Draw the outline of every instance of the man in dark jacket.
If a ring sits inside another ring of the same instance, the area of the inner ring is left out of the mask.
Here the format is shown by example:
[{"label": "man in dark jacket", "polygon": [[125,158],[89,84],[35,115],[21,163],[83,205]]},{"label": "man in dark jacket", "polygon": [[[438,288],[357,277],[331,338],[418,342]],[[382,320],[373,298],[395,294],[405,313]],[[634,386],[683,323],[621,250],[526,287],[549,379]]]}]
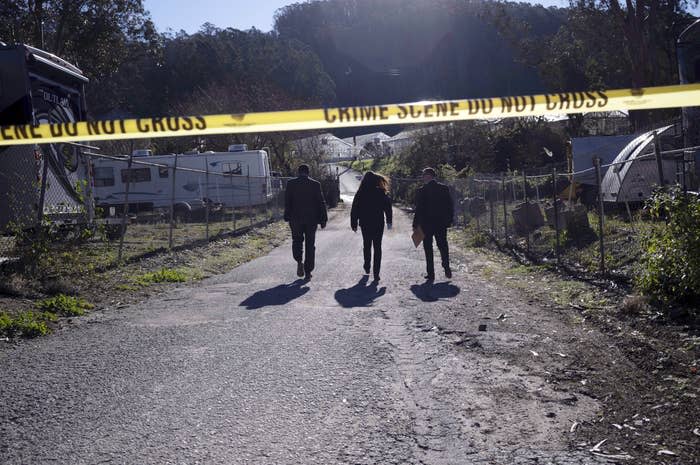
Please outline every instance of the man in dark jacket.
[{"label": "man in dark jacket", "polygon": [[424,168],[423,173],[423,180],[425,184],[417,190],[415,200],[416,204],[413,225],[414,230],[420,226],[424,234],[423,244],[425,253],[427,274],[425,278],[430,281],[435,279],[433,252],[433,236],[440,252],[443,267],[447,278],[451,278],[452,274],[449,261],[449,250],[447,240],[447,228],[453,225],[454,210],[452,198],[447,186],[436,181],[434,168]]},{"label": "man in dark jacket", "polygon": [[[289,222],[292,234],[292,249],[293,257],[297,264],[297,275],[310,280],[315,263],[315,236],[319,223],[324,229],[327,222],[327,214],[325,202],[319,182],[309,177],[309,166],[304,164],[298,167],[298,177],[288,181],[285,194],[285,205],[284,220]],[[305,246],[305,254],[302,262],[302,253]]]}]

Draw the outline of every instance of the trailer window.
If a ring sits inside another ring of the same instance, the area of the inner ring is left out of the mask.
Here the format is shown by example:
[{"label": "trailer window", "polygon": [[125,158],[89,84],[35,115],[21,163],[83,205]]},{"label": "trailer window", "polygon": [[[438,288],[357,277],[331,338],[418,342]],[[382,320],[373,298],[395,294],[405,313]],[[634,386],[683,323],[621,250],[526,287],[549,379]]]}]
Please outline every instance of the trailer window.
[{"label": "trailer window", "polygon": [[168,178],[169,176],[169,167],[158,167],[159,177],[160,178]]},{"label": "trailer window", "polygon": [[223,175],[226,176],[242,175],[242,167],[240,162],[236,162],[232,163],[226,163],[222,164]]},{"label": "trailer window", "polygon": [[96,167],[94,170],[94,183],[95,187],[101,187],[114,186],[115,182],[114,175],[114,168],[110,167]]},{"label": "trailer window", "polygon": [[125,169],[121,170],[121,177],[122,183],[132,182],[133,183],[143,182],[147,182],[151,180],[151,174],[149,168],[137,168],[133,169]]}]

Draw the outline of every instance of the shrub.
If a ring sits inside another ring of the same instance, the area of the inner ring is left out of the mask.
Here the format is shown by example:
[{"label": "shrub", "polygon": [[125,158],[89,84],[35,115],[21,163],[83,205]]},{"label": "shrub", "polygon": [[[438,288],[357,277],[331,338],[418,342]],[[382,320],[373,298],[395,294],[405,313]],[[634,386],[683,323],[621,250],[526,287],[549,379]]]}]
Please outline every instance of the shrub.
[{"label": "shrub", "polygon": [[164,268],[158,271],[146,273],[134,280],[134,283],[145,286],[153,283],[176,282],[183,282],[187,281],[187,276],[182,272],[177,270]]},{"label": "shrub", "polygon": [[77,316],[85,314],[85,310],[93,309],[93,305],[80,298],[60,294],[54,297],[42,300],[36,303],[36,307],[41,310],[50,312],[66,316]]},{"label": "shrub", "polygon": [[51,331],[46,322],[56,320],[56,315],[50,312],[45,312],[37,313],[29,311],[20,313],[14,318],[5,313],[0,313],[0,334],[10,336],[20,336],[29,338],[46,335]]},{"label": "shrub", "polygon": [[640,261],[641,269],[636,280],[636,284],[642,292],[663,303],[682,303],[697,302],[700,297],[700,201],[695,197],[686,197],[676,187],[667,192],[656,192],[647,203],[646,208],[653,219],[666,219],[665,226],[652,231],[643,242],[643,253]]}]

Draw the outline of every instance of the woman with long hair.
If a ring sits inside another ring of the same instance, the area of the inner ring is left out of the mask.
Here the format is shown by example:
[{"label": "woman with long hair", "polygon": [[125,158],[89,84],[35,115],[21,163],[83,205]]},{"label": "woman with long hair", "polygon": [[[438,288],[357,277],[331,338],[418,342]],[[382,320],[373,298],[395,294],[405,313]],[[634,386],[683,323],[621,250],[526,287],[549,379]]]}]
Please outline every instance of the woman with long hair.
[{"label": "woman with long hair", "polygon": [[[381,245],[384,229],[384,222],[385,216],[388,229],[392,228],[392,204],[389,195],[389,180],[380,174],[369,171],[364,174],[358,190],[353,200],[351,211],[351,229],[356,232],[359,223],[363,238],[364,268],[365,274],[369,274],[371,261],[373,266],[374,281],[380,281],[380,271],[382,250]],[[374,251],[374,259],[372,262],[372,247]]]}]

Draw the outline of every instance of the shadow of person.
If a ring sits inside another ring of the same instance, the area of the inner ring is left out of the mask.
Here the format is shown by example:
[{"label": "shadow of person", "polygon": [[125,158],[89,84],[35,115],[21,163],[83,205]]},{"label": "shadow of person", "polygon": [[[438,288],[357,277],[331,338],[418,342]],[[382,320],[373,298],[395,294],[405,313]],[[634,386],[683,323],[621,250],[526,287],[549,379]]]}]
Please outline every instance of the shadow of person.
[{"label": "shadow of person", "polygon": [[335,292],[335,299],[341,306],[346,308],[359,307],[366,307],[371,306],[374,301],[386,293],[386,287],[377,288],[377,282],[374,281],[367,285],[369,277],[364,275],[357,284],[352,287],[344,289],[340,289]]},{"label": "shadow of person", "polygon": [[239,305],[244,306],[249,310],[259,309],[266,306],[284,305],[310,291],[308,286],[301,287],[307,282],[301,279],[299,279],[291,283],[279,285],[265,290],[258,291],[244,300]]},{"label": "shadow of person", "polygon": [[412,285],[410,289],[417,298],[424,302],[434,302],[440,299],[452,298],[458,295],[460,291],[459,287],[447,282],[436,283],[426,282],[420,285],[416,284]]}]

